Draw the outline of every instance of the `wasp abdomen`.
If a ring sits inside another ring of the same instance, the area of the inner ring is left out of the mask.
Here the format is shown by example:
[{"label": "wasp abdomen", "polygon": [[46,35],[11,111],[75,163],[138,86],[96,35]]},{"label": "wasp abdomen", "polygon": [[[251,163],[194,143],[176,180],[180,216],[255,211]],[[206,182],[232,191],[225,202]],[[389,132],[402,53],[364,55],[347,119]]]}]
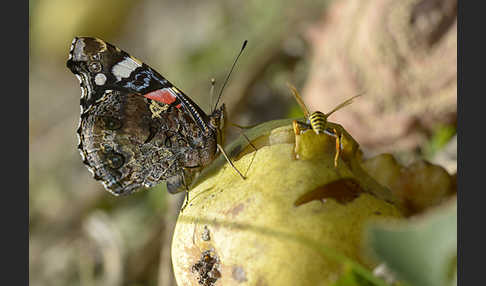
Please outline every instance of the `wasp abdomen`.
[{"label": "wasp abdomen", "polygon": [[317,134],[324,133],[327,123],[327,115],[319,111],[314,111],[309,117],[309,121],[312,128],[315,132]]}]

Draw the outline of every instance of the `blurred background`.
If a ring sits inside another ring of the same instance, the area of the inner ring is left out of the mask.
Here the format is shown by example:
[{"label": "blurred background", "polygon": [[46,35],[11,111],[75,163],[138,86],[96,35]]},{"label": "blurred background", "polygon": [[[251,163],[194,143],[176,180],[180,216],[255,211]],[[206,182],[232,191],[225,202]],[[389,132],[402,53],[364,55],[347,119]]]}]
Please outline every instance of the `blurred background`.
[{"label": "blurred background", "polygon": [[[341,124],[360,143],[366,157],[387,151],[406,164],[421,157],[439,164],[452,174],[456,173],[457,31],[457,0],[348,0],[344,1],[288,0],[246,1],[222,0],[208,1],[186,0],[175,1],[147,0],[138,1],[122,0],[30,0],[29,129],[29,212],[30,222],[29,273],[30,285],[174,285],[170,262],[170,240],[182,195],[169,196],[162,186],[121,198],[113,197],[90,174],[82,162],[77,149],[76,128],[78,123],[80,90],[78,81],[65,65],[73,36],[96,36],[115,45],[154,68],[194,99],[207,112],[216,99],[209,97],[210,78],[215,78],[218,92],[245,38],[249,42],[225,90],[222,101],[227,104],[230,121],[242,125],[251,125],[274,119],[297,117],[303,114],[287,87],[286,82],[296,85],[310,110],[328,111],[344,100],[359,93],[366,92],[351,105],[332,115],[329,120]],[[228,128],[228,142],[242,131],[235,128]]]}]

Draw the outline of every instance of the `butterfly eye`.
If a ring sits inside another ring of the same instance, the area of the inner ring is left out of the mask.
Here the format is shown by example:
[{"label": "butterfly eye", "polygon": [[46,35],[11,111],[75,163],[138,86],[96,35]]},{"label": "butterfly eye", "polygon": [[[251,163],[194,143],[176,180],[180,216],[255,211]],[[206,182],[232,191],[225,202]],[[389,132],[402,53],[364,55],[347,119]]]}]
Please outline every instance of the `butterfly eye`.
[{"label": "butterfly eye", "polygon": [[103,117],[104,124],[106,128],[106,129],[111,130],[116,130],[122,127],[122,123],[118,118],[112,117]]},{"label": "butterfly eye", "polygon": [[108,154],[107,155],[107,159],[106,157],[109,166],[114,169],[117,169],[121,167],[124,163],[124,158],[121,154],[113,152]]},{"label": "butterfly eye", "polygon": [[90,63],[88,67],[89,67],[89,71],[93,73],[97,73],[101,71],[102,69],[102,67],[100,63],[98,62],[94,62]]}]

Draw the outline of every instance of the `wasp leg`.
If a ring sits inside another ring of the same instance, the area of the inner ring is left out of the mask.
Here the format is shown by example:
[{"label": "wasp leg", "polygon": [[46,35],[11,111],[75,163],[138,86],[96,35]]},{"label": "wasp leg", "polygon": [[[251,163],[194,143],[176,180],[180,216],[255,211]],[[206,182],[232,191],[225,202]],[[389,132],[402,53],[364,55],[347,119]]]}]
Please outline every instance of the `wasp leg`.
[{"label": "wasp leg", "polygon": [[312,128],[308,125],[304,123],[300,122],[296,120],[293,120],[292,122],[294,134],[296,136],[295,141],[295,148],[293,154],[293,159],[295,160],[299,159],[299,155],[297,151],[298,150],[300,149],[300,140],[297,139],[297,136],[301,135],[303,131],[310,129]]},{"label": "wasp leg", "polygon": [[293,124],[293,128],[295,135],[300,135],[301,131],[300,126],[297,121],[294,120],[292,123]]},{"label": "wasp leg", "polygon": [[303,131],[313,128],[309,125],[295,120],[291,123],[293,124],[293,128],[295,135],[300,135]]},{"label": "wasp leg", "polygon": [[[340,133],[336,138],[336,152],[334,160],[334,165],[336,169],[338,165],[338,160],[340,153],[340,152],[342,149],[342,134]],[[337,135],[338,133],[337,131],[334,127],[333,130]]]},{"label": "wasp leg", "polygon": [[328,129],[324,129],[324,133],[330,136],[335,138],[336,142],[336,153],[334,159],[334,165],[337,169],[338,163],[338,159],[342,149],[343,149],[342,142],[342,133],[338,132],[336,128],[332,128],[330,132]]}]

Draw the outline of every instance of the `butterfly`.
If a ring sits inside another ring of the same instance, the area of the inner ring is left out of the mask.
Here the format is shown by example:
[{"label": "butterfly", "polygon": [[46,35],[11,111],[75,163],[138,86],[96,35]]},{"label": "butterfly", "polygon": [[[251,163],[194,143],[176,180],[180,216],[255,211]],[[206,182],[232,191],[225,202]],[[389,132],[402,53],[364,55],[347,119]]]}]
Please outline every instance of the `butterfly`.
[{"label": "butterfly", "polygon": [[115,195],[127,195],[143,187],[150,187],[165,181],[169,192],[174,193],[186,190],[197,173],[215,159],[222,149],[226,113],[224,104],[207,114],[183,92],[152,68],[115,46],[100,39],[89,37],[75,37],[71,44],[67,66],[79,80],[81,89],[81,96],[80,100],[81,112],[77,133],[79,141],[78,148],[84,163],[93,175],[95,179],[101,181],[106,190]]}]

